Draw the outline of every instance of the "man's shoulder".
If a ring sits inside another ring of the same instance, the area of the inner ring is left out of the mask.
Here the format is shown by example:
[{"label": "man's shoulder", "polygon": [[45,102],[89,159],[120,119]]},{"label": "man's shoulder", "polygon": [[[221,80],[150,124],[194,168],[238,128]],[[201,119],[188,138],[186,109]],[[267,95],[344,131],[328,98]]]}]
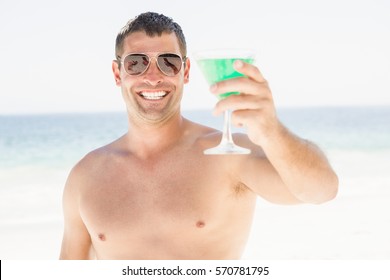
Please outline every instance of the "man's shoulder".
[{"label": "man's shoulder", "polygon": [[184,120],[187,122],[189,129],[190,133],[196,138],[200,140],[206,138],[212,137],[214,135],[222,134],[220,133],[222,132],[214,128],[189,120]]},{"label": "man's shoulder", "polygon": [[73,173],[85,174],[92,173],[97,173],[101,172],[101,168],[106,165],[107,162],[111,161],[120,154],[122,154],[125,152],[121,148],[120,142],[123,141],[119,138],[113,142],[101,147],[95,149],[91,151],[82,157],[75,165],[72,170]]}]

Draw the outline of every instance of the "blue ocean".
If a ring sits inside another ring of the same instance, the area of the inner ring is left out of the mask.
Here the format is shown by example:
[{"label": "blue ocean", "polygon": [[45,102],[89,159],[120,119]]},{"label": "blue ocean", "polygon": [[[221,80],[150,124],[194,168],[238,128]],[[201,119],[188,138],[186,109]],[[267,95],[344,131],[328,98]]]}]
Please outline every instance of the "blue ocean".
[{"label": "blue ocean", "polygon": [[[24,165],[44,165],[63,167],[74,163],[89,151],[106,144],[126,133],[127,129],[127,119],[124,112],[110,113],[61,114],[41,115],[24,115],[0,116],[0,168],[6,168]],[[326,150],[355,150],[368,151],[390,149],[390,107],[319,107],[317,108],[284,108],[278,110],[279,117],[286,126],[292,131],[304,138],[310,139]],[[218,129],[222,129],[222,118],[212,116],[210,111],[199,110],[197,111],[184,111],[183,115],[192,120]]]}]

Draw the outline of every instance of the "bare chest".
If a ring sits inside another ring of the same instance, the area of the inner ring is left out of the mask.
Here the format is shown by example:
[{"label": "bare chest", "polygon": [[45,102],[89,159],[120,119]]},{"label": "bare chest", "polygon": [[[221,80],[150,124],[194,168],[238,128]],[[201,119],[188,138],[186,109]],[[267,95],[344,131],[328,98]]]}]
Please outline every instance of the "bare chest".
[{"label": "bare chest", "polygon": [[119,165],[108,168],[91,180],[81,200],[81,208],[82,214],[93,229],[97,230],[102,227],[114,229],[124,228],[129,229],[137,229],[146,228],[150,225],[163,228],[172,224],[176,226],[187,223],[195,225],[200,220],[211,219],[213,214],[217,211],[219,206],[227,200],[231,194],[230,189],[231,180],[226,174],[218,173],[209,165],[205,162],[187,162],[183,160],[179,162],[170,161],[158,163],[146,164],[132,163],[125,165]]},{"label": "bare chest", "polygon": [[132,163],[125,165],[113,166],[92,180],[81,199],[80,204],[81,215],[97,247],[103,241],[109,241],[113,239],[119,244],[135,244],[143,248],[152,245],[154,249],[170,244],[164,251],[168,251],[175,247],[180,247],[182,243],[198,244],[204,242],[204,237],[212,233],[220,232],[225,228],[232,230],[232,222],[237,230],[246,228],[248,223],[245,217],[250,220],[251,210],[254,201],[252,194],[237,195],[235,188],[236,181],[217,164],[205,161],[193,161],[178,160],[147,164]]}]

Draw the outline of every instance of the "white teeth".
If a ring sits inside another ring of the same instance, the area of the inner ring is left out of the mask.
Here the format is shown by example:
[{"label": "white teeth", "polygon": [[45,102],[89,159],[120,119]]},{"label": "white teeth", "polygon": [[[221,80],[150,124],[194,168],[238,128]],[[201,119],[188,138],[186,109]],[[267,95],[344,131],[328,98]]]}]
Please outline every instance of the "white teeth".
[{"label": "white teeth", "polygon": [[161,99],[168,93],[164,91],[159,91],[157,92],[141,92],[140,95],[146,99],[151,100],[156,100]]}]

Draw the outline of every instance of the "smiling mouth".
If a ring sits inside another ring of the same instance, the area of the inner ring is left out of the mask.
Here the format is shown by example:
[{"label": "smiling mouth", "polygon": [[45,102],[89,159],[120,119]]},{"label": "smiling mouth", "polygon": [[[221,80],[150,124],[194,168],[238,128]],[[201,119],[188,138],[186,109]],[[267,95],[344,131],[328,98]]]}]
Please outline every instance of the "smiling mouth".
[{"label": "smiling mouth", "polygon": [[165,91],[143,91],[138,94],[145,99],[150,100],[159,100],[164,98],[165,96],[169,94],[169,92]]}]

